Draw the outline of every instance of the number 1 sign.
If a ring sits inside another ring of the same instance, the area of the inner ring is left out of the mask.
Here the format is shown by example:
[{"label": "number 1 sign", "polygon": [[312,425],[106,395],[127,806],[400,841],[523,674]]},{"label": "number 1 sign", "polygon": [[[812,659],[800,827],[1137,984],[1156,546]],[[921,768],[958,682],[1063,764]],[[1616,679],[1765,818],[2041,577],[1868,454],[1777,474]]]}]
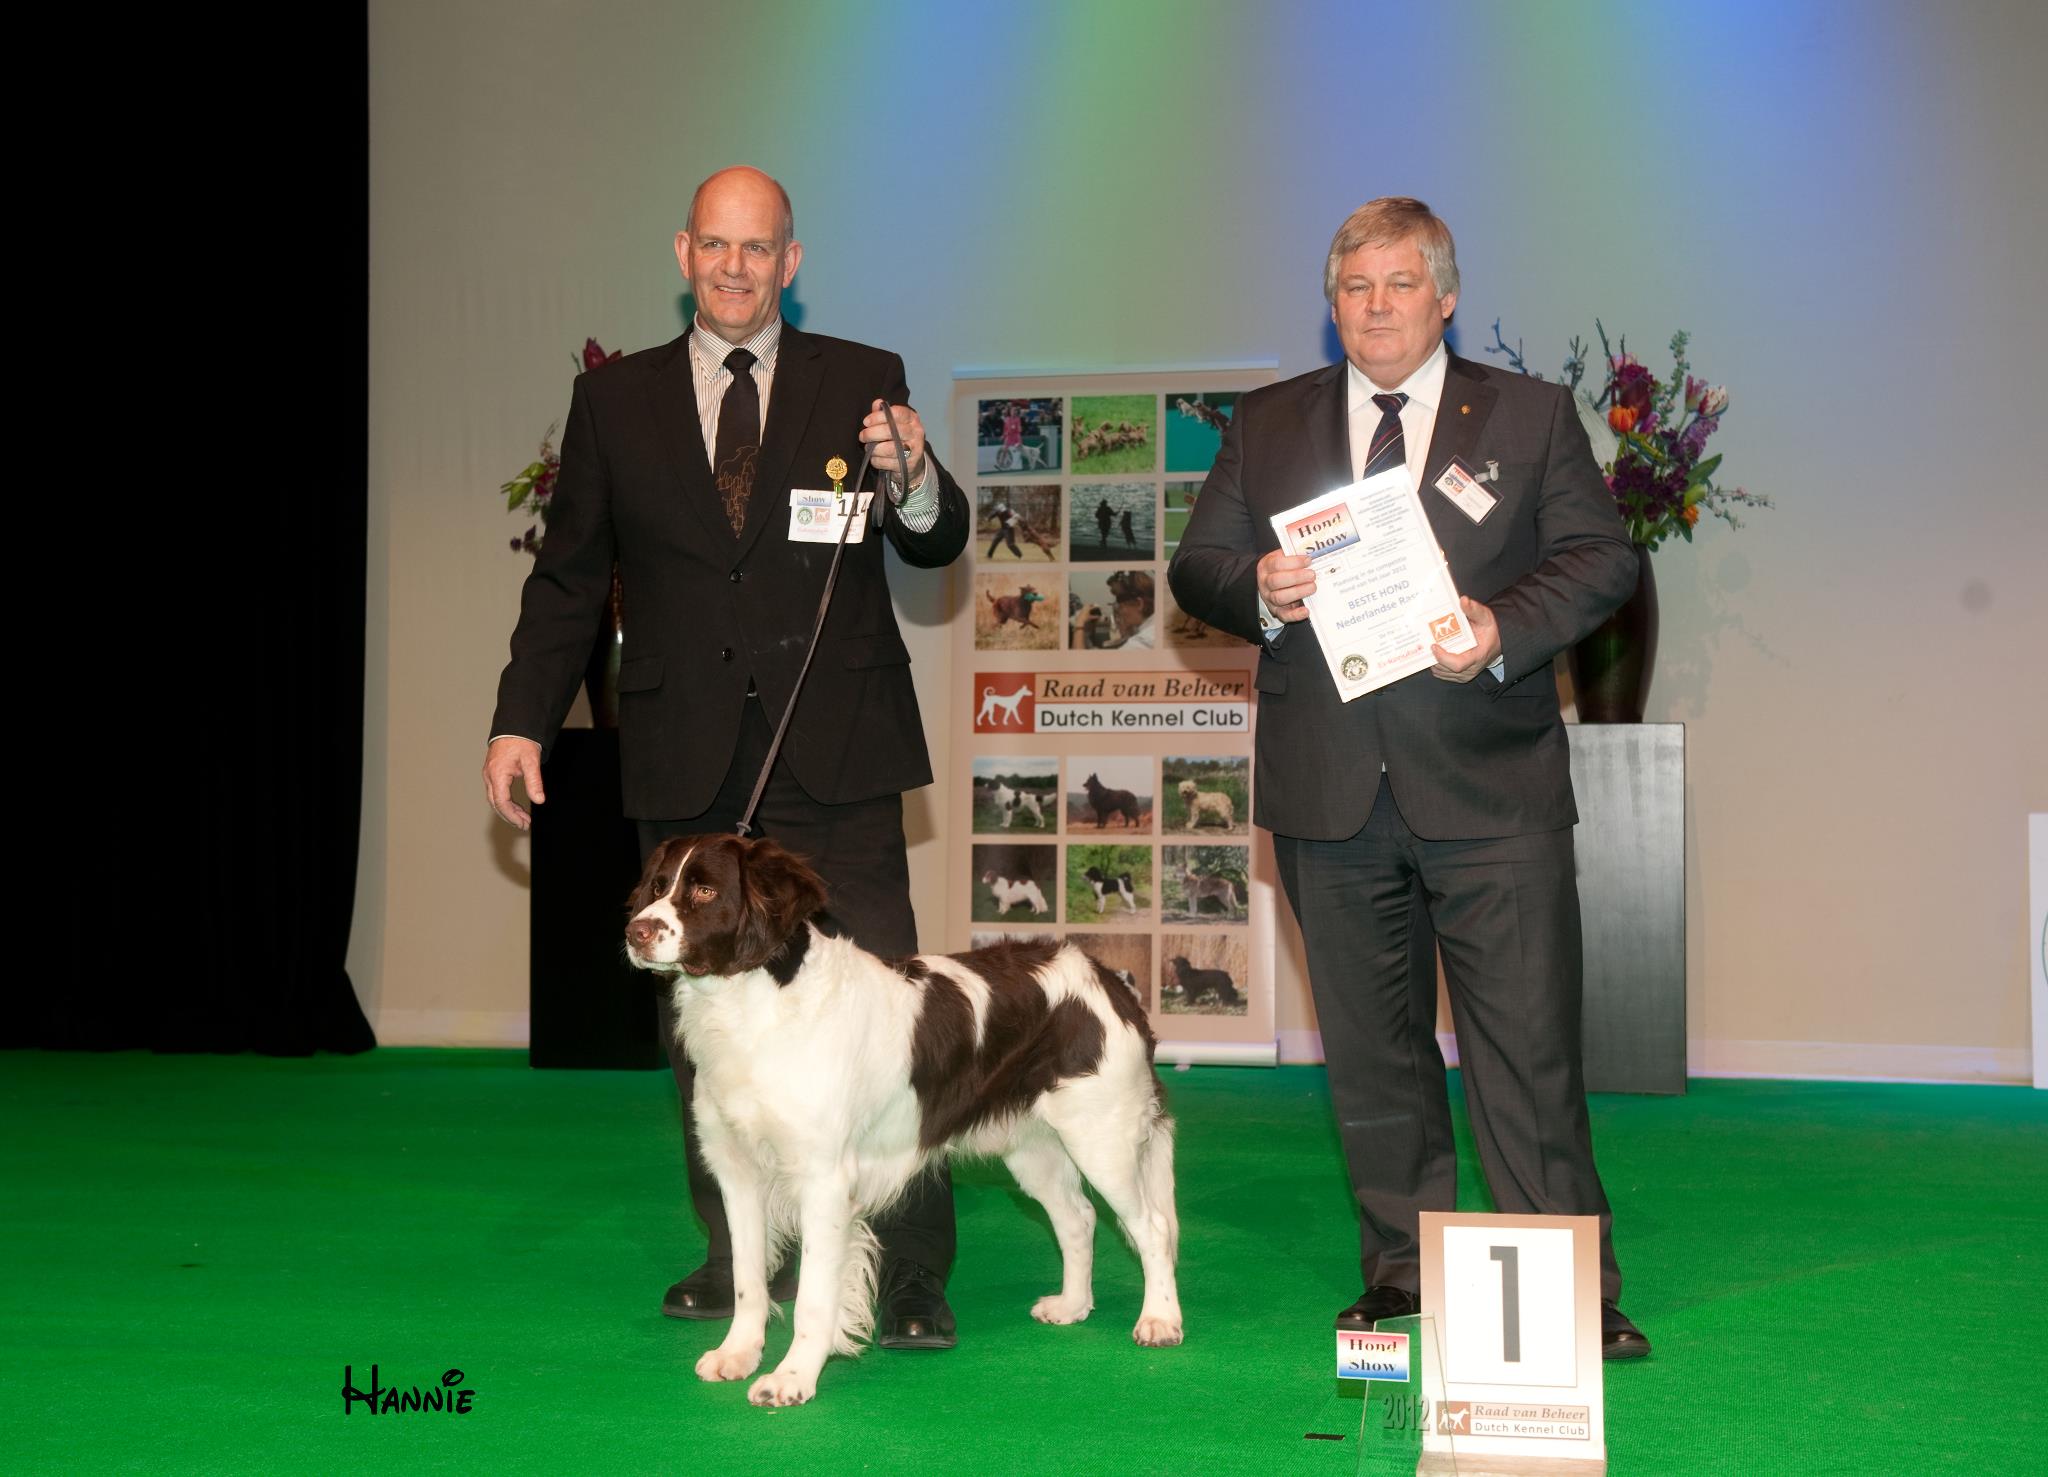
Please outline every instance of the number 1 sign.
[{"label": "number 1 sign", "polygon": [[[1441,1340],[1441,1388],[1428,1392],[1434,1418],[1425,1433],[1421,1470],[1452,1470],[1451,1453],[1463,1464],[1484,1455],[1489,1471],[1605,1473],[1597,1218],[1427,1213],[1422,1215],[1422,1312],[1436,1318]],[[1435,1371],[1424,1367],[1426,1386]]]}]

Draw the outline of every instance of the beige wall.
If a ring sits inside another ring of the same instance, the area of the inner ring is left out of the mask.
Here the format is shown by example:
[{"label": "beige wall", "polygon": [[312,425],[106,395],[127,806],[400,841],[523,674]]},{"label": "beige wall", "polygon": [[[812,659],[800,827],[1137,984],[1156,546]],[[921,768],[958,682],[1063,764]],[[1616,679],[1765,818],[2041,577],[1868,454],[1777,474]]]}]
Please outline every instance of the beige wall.
[{"label": "beige wall", "polygon": [[[526,843],[488,817],[476,771],[522,575],[494,489],[566,410],[571,351],[587,336],[639,349],[681,329],[670,240],[697,177],[745,158],[788,182],[809,253],[794,293],[807,327],[897,347],[939,441],[954,366],[1109,367],[1278,357],[1284,375],[1325,360],[1319,259],[1336,220],[1366,196],[1404,189],[1427,197],[1459,231],[1465,280],[1456,344],[1477,358],[1496,316],[1546,370],[1598,313],[1656,368],[1672,328],[1691,327],[1697,366],[1736,396],[1718,445],[1738,479],[1781,500],[1739,535],[1716,528],[1658,558],[1664,638],[1649,716],[1688,724],[1691,1023],[1699,1069],[2021,1079],[2027,1072],[2024,815],[2048,808],[2046,513],[2032,447],[2035,349],[2048,339],[2048,303],[2034,267],[2048,224],[2035,141],[2048,135],[2048,107],[2031,69],[2048,36],[2032,5],[1862,6],[1718,26],[1709,14],[1631,36],[1626,66],[1595,8],[1470,5],[1431,12],[1414,54],[1459,57],[1455,71],[1397,73],[1372,100],[1402,141],[1392,166],[1368,148],[1347,55],[1370,44],[1371,15],[1353,7],[1200,8],[1139,5],[958,8],[941,35],[910,34],[925,6],[637,7],[446,2],[372,5],[371,561],[363,866],[350,969],[382,1041],[516,1044],[525,1040]],[[898,569],[896,584],[943,774],[946,576]],[[920,60],[911,86],[878,87],[883,49],[906,37]],[[1298,973],[1283,954],[1280,1029],[1312,1028]],[[912,798],[913,834],[940,835],[950,786]],[[941,886],[936,843],[912,851],[920,886]],[[1107,25],[1128,45],[1079,45]]]}]

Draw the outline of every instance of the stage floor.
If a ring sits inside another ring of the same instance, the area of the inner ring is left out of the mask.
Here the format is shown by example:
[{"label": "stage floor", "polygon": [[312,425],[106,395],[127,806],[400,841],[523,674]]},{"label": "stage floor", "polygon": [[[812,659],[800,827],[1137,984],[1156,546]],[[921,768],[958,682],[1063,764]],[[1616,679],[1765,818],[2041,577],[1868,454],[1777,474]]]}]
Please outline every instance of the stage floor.
[{"label": "stage floor", "polygon": [[[746,1406],[743,1385],[701,1385],[690,1368],[723,1328],[661,1317],[661,1290],[697,1262],[702,1238],[685,1208],[672,1087],[666,1073],[534,1073],[522,1053],[385,1049],[347,1060],[0,1053],[0,1195],[6,1231],[0,1350],[7,1372],[0,1472],[21,1473],[809,1473],[1340,1474],[1357,1467],[1359,1403],[1333,1379],[1330,1316],[1358,1293],[1355,1232],[1320,1068],[1166,1071],[1179,1140],[1185,1346],[1155,1352],[1129,1342],[1141,1287],[1135,1260],[1102,1213],[1094,1316],[1075,1328],[1039,1326],[1026,1309],[1058,1281],[1058,1254],[1044,1220],[994,1163],[956,1169],[961,1255],[950,1287],[962,1340],[952,1353],[878,1353],[828,1364],[813,1406],[767,1413]],[[1595,1141],[1615,1213],[1627,1308],[1656,1344],[1652,1360],[1607,1369],[1609,1460],[1614,1474],[2048,1471],[2048,1094],[2015,1088],[1700,1081],[1686,1098],[1594,1098]],[[428,1387],[458,1368],[470,1413],[343,1414],[343,1366],[365,1387],[373,1362],[385,1387]],[[1464,1139],[1465,1209],[1488,1209]],[[770,1326],[768,1362],[787,1345],[785,1321]]]}]

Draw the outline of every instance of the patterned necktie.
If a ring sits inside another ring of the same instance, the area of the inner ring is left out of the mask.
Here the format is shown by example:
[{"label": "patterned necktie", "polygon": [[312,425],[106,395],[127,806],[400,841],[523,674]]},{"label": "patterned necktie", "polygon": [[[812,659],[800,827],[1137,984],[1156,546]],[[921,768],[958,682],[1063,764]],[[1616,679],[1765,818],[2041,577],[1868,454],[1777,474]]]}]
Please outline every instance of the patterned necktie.
[{"label": "patterned necktie", "polygon": [[1361,480],[1372,477],[1391,468],[1405,466],[1405,446],[1400,411],[1410,397],[1401,393],[1382,393],[1371,396],[1373,403],[1381,408],[1383,413],[1373,438]]},{"label": "patterned necktie", "polygon": [[713,464],[714,482],[735,536],[744,528],[758,460],[761,420],[759,391],[750,371],[757,357],[745,348],[734,348],[724,362],[732,377],[721,403]]}]

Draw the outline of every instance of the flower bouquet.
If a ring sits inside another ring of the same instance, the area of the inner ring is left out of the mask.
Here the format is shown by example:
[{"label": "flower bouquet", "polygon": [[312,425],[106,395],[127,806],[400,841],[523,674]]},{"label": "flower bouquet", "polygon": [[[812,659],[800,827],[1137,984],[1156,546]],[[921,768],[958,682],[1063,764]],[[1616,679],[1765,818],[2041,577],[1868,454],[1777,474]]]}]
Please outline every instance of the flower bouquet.
[{"label": "flower bouquet", "polygon": [[[537,554],[542,545],[552,497],[560,466],[560,455],[554,444],[557,426],[551,425],[540,446],[539,458],[501,487],[501,493],[506,497],[508,513],[528,513],[535,520],[521,535],[510,540],[512,551]],[[594,338],[588,338],[576,370],[579,374],[620,358],[622,351],[605,352]]]},{"label": "flower bouquet", "polygon": [[[1768,496],[1716,484],[1722,455],[1704,456],[1704,448],[1729,406],[1728,390],[1692,376],[1686,356],[1690,334],[1679,330],[1670,341],[1674,369],[1661,381],[1621,343],[1612,347],[1602,324],[1595,319],[1607,375],[1597,397],[1583,388],[1589,346],[1574,338],[1559,377],[1569,390],[1632,541],[1652,551],[1673,534],[1690,541],[1703,512],[1738,528],[1743,525],[1737,509],[1772,506]],[[1517,371],[1531,375],[1518,346],[1506,346],[1496,319],[1493,343],[1485,352],[1502,354]]]}]

